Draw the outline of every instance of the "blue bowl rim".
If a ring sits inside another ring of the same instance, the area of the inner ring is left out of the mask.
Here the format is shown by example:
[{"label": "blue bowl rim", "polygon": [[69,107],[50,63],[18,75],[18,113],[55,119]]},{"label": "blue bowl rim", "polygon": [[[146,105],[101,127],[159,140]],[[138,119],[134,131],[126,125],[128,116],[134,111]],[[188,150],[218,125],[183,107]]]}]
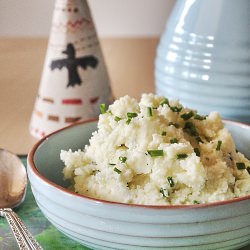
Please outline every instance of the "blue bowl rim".
[{"label": "blue bowl rim", "polygon": [[[214,207],[223,205],[227,205],[243,201],[250,200],[250,195],[235,198],[227,200],[208,203],[199,204],[181,205],[151,205],[131,204],[119,202],[110,201],[101,199],[94,198],[79,194],[75,193],[75,192],[61,186],[49,180],[42,175],[37,168],[34,161],[34,156],[37,150],[42,143],[57,134],[76,126],[80,126],[89,123],[98,122],[98,119],[87,119],[89,120],[79,121],[74,123],[70,125],[55,131],[47,135],[38,141],[32,148],[28,155],[28,166],[33,173],[42,181],[48,185],[56,189],[57,191],[65,193],[82,199],[91,202],[99,204],[106,204],[123,206],[128,207],[136,207],[146,209],[157,209],[161,210],[182,209],[197,209]],[[234,124],[250,128],[250,124],[245,123],[226,119],[223,119],[223,122],[230,124]]]}]

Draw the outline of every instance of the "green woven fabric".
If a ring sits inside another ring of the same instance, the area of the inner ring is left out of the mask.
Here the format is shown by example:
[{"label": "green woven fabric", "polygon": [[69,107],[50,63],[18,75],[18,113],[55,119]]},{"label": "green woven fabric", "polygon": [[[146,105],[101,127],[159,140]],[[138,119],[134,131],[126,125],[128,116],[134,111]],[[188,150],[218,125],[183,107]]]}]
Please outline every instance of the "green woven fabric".
[{"label": "green woven fabric", "polygon": [[[54,227],[44,216],[38,207],[33,196],[29,183],[28,187],[25,200],[23,204],[18,208],[14,210],[18,214],[32,234],[36,237],[37,241],[40,243],[44,250],[54,250],[71,249],[82,250],[89,249],[72,240],[63,234]],[[19,250],[18,246],[8,224],[5,218],[0,217],[0,250]],[[26,166],[26,157],[22,157],[23,162]]]}]

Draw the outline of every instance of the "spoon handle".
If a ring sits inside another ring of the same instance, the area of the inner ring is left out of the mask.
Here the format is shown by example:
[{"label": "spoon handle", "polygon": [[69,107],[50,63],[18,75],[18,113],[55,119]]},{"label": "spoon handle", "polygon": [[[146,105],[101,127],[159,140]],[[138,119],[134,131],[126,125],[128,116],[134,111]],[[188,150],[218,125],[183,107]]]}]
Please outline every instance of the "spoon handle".
[{"label": "spoon handle", "polygon": [[42,250],[42,248],[39,244],[31,234],[28,230],[24,224],[18,216],[12,209],[8,208],[3,208],[5,209],[0,209],[0,215],[6,218],[10,226],[18,244],[20,250]]}]

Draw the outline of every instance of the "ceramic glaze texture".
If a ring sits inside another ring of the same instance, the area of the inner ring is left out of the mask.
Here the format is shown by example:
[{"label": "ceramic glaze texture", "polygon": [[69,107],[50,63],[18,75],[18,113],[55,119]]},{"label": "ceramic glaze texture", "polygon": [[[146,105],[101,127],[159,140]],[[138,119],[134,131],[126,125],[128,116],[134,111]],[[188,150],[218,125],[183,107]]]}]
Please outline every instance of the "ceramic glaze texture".
[{"label": "ceramic glaze texture", "polygon": [[[249,209],[250,203],[250,196],[229,202],[221,202],[210,205],[166,206],[140,206],[109,202],[88,198],[74,193],[65,188],[70,185],[64,181],[62,170],[64,166],[59,157],[61,149],[69,149],[76,150],[84,147],[96,127],[96,122],[79,124],[65,129],[46,138],[38,143],[29,154],[28,161],[28,174],[36,201],[43,213],[58,229],[71,238],[93,249],[164,249],[187,250],[220,249],[236,249],[250,244],[250,213]],[[250,126],[242,125],[237,123],[227,122],[226,125],[235,137],[236,144],[239,150],[245,153],[250,151]]]},{"label": "ceramic glaze texture", "polygon": [[170,17],[165,31],[162,36],[157,51],[155,66],[156,92],[171,99],[178,98],[186,106],[198,109],[201,113],[206,114],[213,110],[219,111],[223,117],[250,123],[250,35],[249,31],[250,23],[250,1],[246,0],[234,1],[236,0],[212,0],[208,1],[196,0],[178,0]]}]

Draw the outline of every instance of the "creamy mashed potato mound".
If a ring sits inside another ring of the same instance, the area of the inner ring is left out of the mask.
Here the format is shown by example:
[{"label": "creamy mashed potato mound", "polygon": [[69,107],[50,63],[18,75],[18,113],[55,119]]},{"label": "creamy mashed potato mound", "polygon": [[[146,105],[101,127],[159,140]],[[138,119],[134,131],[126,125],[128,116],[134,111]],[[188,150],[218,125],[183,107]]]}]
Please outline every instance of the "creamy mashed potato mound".
[{"label": "creamy mashed potato mound", "polygon": [[163,97],[150,94],[143,94],[139,103],[135,98],[124,96],[109,106],[107,110],[102,105],[102,113],[99,118],[98,129],[91,137],[90,142],[83,151],[79,150],[74,152],[62,150],[60,156],[65,165],[63,172],[66,179],[72,180],[73,188],[76,193],[82,194],[90,197],[125,203],[153,205],[169,205],[206,203],[226,200],[250,194],[250,162],[244,155],[237,151],[231,135],[223,125],[220,115],[216,112],[212,112],[207,116],[201,116],[194,110],[184,107],[176,100],[170,101]]}]

